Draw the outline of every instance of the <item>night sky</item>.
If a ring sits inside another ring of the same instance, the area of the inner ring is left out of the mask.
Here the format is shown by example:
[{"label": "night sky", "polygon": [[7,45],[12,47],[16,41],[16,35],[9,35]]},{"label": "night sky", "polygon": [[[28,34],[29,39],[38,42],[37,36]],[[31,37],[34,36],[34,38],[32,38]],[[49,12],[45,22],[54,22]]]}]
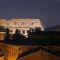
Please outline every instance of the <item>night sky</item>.
[{"label": "night sky", "polygon": [[5,18],[41,18],[43,23],[45,27],[49,26],[60,25],[60,0],[0,0],[0,17]]}]

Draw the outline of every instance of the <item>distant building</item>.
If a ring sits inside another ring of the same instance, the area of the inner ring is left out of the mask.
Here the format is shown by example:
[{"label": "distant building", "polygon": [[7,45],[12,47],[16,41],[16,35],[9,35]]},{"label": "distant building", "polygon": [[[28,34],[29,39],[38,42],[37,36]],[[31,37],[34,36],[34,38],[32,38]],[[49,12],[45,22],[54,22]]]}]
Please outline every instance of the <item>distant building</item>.
[{"label": "distant building", "polygon": [[40,27],[43,32],[44,29],[42,23],[40,20],[41,19],[0,19],[0,26],[2,26],[6,28],[9,28],[11,30],[10,34],[14,34],[16,29],[18,29],[20,34],[22,34],[26,36],[27,37],[28,36],[27,32],[30,28],[35,29],[36,27]]}]

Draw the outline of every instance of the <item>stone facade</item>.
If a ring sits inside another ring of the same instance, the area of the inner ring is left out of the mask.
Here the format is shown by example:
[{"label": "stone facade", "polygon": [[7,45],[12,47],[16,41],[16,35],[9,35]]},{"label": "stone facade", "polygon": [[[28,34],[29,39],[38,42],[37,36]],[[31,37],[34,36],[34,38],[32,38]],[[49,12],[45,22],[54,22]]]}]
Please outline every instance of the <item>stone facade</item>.
[{"label": "stone facade", "polygon": [[2,26],[6,28],[9,28],[12,32],[10,33],[14,34],[16,29],[18,29],[20,33],[26,36],[27,36],[27,32],[30,28],[34,28],[33,29],[37,27],[40,27],[42,31],[43,29],[44,31],[43,26],[40,20],[41,19],[0,19],[0,26]]}]

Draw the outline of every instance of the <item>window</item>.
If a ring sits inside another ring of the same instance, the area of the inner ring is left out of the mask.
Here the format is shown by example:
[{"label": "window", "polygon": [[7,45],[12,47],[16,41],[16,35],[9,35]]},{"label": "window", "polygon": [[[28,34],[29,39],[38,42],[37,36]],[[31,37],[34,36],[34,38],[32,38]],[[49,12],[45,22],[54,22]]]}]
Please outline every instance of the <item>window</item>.
[{"label": "window", "polygon": [[33,30],[34,29],[30,28],[30,32],[33,32]]},{"label": "window", "polygon": [[16,26],[16,21],[15,24]]},{"label": "window", "polygon": [[32,24],[33,26],[33,23]]},{"label": "window", "polygon": [[25,30],[23,30],[22,33],[25,34]]},{"label": "window", "polygon": [[21,48],[19,48],[19,51],[21,51]]},{"label": "window", "polygon": [[23,24],[24,26],[24,23]]}]

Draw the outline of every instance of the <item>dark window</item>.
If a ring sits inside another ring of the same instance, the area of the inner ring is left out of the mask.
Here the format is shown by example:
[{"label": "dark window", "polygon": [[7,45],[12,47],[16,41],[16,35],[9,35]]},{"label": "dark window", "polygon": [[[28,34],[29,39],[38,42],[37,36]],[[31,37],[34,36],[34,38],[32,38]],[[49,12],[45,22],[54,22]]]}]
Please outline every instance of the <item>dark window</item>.
[{"label": "dark window", "polygon": [[16,26],[16,21],[15,24]]},{"label": "dark window", "polygon": [[24,26],[24,23],[23,24]]},{"label": "dark window", "polygon": [[19,51],[21,51],[21,48],[19,48]]},{"label": "dark window", "polygon": [[27,34],[29,31],[30,30],[27,30]]},{"label": "dark window", "polygon": [[25,30],[23,30],[23,34],[25,34]]},{"label": "dark window", "polygon": [[33,23],[32,24],[33,26]]}]

